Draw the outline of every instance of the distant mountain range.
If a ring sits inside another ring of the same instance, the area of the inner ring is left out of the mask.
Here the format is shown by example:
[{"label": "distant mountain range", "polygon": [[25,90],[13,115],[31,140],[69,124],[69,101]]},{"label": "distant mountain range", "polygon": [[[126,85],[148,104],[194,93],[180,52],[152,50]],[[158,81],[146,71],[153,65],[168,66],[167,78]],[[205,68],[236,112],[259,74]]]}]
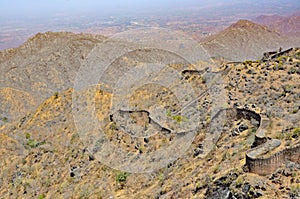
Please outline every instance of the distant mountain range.
[{"label": "distant mountain range", "polygon": [[268,26],[269,29],[276,31],[282,34],[293,36],[300,36],[300,12],[290,16],[270,15],[262,15],[254,19],[253,21],[259,24],[265,25]]},{"label": "distant mountain range", "polygon": [[276,50],[280,48],[286,48],[298,46],[300,45],[300,37],[295,36],[291,36],[280,33],[270,29],[266,26],[257,24],[251,21],[247,20],[240,20],[221,32],[206,39],[202,44],[209,52],[212,57],[220,58],[221,57],[234,61],[243,61],[248,59],[252,59],[256,60],[260,58],[260,57],[263,52],[272,51]]}]

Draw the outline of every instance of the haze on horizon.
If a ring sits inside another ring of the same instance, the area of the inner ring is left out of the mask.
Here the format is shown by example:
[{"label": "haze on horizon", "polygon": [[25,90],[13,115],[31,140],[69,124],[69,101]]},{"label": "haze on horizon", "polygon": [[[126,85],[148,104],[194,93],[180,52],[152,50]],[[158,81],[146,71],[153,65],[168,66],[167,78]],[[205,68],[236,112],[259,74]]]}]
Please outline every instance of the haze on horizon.
[{"label": "haze on horizon", "polygon": [[140,26],[153,26],[181,30],[197,38],[207,35],[213,34],[226,28],[240,19],[246,19],[250,20],[254,19],[258,16],[268,14],[290,15],[294,13],[300,13],[300,5],[299,0],[254,0],[250,1],[246,0],[110,0],[36,0],[0,0],[0,50],[16,47],[20,45],[30,37],[40,32],[63,32],[65,31],[78,33],[83,32],[96,34],[109,35]]},{"label": "haze on horizon", "polygon": [[115,0],[110,1],[102,0],[94,1],[96,0],[46,0],[42,1],[34,0],[13,0],[15,1],[7,0],[0,0],[0,18],[4,19],[8,19],[16,17],[50,17],[59,14],[71,15],[78,14],[86,14],[92,12],[98,12],[99,15],[108,15],[129,14],[154,13],[158,11],[166,11],[191,8],[204,8],[223,7],[223,9],[232,9],[232,12],[236,11],[236,7],[240,7],[246,9],[248,8],[260,10],[264,10],[269,7],[271,8],[278,7],[278,13],[282,7],[286,11],[294,12],[300,10],[300,4],[298,0],[254,0],[250,1],[244,0],[173,0]]}]

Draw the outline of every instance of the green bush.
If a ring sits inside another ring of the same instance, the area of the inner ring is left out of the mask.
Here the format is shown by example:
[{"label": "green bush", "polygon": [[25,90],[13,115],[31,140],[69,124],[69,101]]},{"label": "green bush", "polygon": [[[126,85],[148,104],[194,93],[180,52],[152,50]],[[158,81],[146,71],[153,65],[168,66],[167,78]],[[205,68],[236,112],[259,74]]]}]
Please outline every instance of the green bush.
[{"label": "green bush", "polygon": [[39,144],[36,140],[32,139],[28,139],[27,144],[29,147],[34,148],[38,146]]},{"label": "green bush", "polygon": [[291,85],[283,85],[282,88],[283,89],[285,93],[291,93],[293,90],[293,86]]},{"label": "green bush", "polygon": [[125,182],[126,182],[127,178],[129,174],[125,172],[121,172],[117,173],[116,177],[116,181],[120,183]]},{"label": "green bush", "polygon": [[293,132],[295,133],[293,134],[297,134],[300,133],[300,128],[295,128]]},{"label": "green bush", "polygon": [[177,116],[172,116],[172,119],[179,123],[183,121],[184,119],[184,117],[179,115],[175,115]]},{"label": "green bush", "polygon": [[46,196],[43,194],[42,194],[38,196],[38,199],[44,199]]},{"label": "green bush", "polygon": [[246,65],[250,65],[254,62],[251,60],[246,60],[246,62],[245,60],[243,64]]},{"label": "green bush", "polygon": [[281,56],[277,58],[277,62],[280,63],[281,61],[281,63],[286,61],[288,58],[287,56]]},{"label": "green bush", "polygon": [[279,62],[278,64],[274,66],[273,70],[276,71],[280,70],[284,70],[284,66],[282,62]]},{"label": "green bush", "polygon": [[113,130],[117,130],[117,126],[115,122],[113,122],[112,124],[111,122],[110,129]]},{"label": "green bush", "polygon": [[4,122],[8,122],[8,118],[7,117],[3,117],[2,120]]},{"label": "green bush", "polygon": [[295,55],[296,59],[300,59],[300,52],[299,52]]},{"label": "green bush", "polygon": [[297,72],[296,68],[290,68],[288,72],[288,74],[295,74]]},{"label": "green bush", "polygon": [[30,133],[26,133],[25,138],[26,136],[27,141],[26,145],[27,143],[27,147],[28,146],[31,148],[35,148],[41,145],[45,144],[45,141],[39,142],[35,139],[31,139],[31,137]]},{"label": "green bush", "polygon": [[26,137],[25,135],[26,139],[30,139],[31,136],[30,133],[26,133]]},{"label": "green bush", "polygon": [[54,94],[54,98],[57,99],[58,99],[58,92],[55,92]]},{"label": "green bush", "polygon": [[168,109],[166,112],[167,117],[171,117],[172,116],[171,112],[172,111]]},{"label": "green bush", "polygon": [[300,136],[300,128],[295,128],[293,131],[293,136],[298,137]]}]

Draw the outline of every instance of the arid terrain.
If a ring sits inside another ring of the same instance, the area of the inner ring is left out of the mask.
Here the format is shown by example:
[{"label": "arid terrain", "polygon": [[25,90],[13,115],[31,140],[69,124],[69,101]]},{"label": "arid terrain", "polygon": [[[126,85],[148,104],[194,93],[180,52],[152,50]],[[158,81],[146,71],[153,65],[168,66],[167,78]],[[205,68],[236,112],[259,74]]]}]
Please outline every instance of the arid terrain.
[{"label": "arid terrain", "polygon": [[268,26],[269,28],[278,32],[278,33],[290,35],[291,36],[295,36],[299,35],[300,31],[299,18],[299,13],[297,13],[295,14],[290,16],[270,15],[262,15],[253,20],[255,21],[254,22],[264,25]]},{"label": "arid terrain", "polygon": [[[184,154],[161,169],[145,173],[132,173],[111,168],[97,159],[96,151],[91,151],[81,137],[74,119],[78,110],[74,110],[74,84],[77,72],[86,61],[95,47],[105,41],[108,37],[91,34],[77,34],[69,32],[47,32],[34,35],[19,47],[0,51],[0,176],[0,198],[188,198],[207,198],[212,199],[239,198],[300,198],[300,42],[299,31],[288,32],[284,27],[270,25],[268,20],[263,17],[258,19],[263,26],[247,20],[239,20],[217,34],[207,37],[199,43],[209,54],[217,67],[212,70],[207,69],[208,62],[200,60],[197,67],[193,67],[160,50],[146,50],[134,51],[127,56],[120,56],[110,66],[120,71],[111,70],[108,76],[113,79],[114,75],[129,69],[143,61],[159,62],[169,56],[174,61],[168,65],[179,76],[180,82],[189,83],[200,97],[193,103],[200,114],[196,133],[191,145]],[[186,121],[181,114],[172,114],[180,111],[179,101],[173,92],[161,86],[146,85],[135,91],[129,99],[129,104],[136,109],[128,110],[120,110],[109,116],[109,112],[114,94],[102,78],[92,91],[79,93],[78,96],[87,96],[86,106],[94,104],[96,120],[102,121],[105,135],[111,143],[134,157],[138,157],[171,145],[173,140],[179,139],[183,135],[171,132]],[[216,100],[211,92],[201,92],[210,90],[210,78],[215,75],[221,79],[224,93],[221,97],[224,102],[216,114],[213,109]],[[117,125],[125,119],[131,124],[137,124],[145,129],[152,129],[156,134],[142,138],[132,136],[125,132],[130,126]],[[151,107],[154,103],[170,111],[165,115],[174,125],[165,126],[152,115]],[[206,146],[209,137],[210,125],[221,118],[223,122],[212,133],[218,136],[211,138],[211,146]],[[277,24],[287,19],[279,18]],[[146,57],[149,52],[156,57]],[[206,155],[206,147],[212,148]]]}]

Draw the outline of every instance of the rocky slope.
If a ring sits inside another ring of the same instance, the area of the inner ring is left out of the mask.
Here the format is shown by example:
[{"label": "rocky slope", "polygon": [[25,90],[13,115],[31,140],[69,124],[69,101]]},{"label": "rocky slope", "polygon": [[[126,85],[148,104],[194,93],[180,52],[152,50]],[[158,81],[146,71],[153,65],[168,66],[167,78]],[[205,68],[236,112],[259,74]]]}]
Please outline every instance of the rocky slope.
[{"label": "rocky slope", "polygon": [[[164,168],[157,171],[141,174],[128,173],[109,168],[95,158],[80,138],[76,129],[72,107],[72,83],[80,62],[96,44],[102,41],[102,37],[63,33],[61,37],[54,32],[36,36],[18,49],[1,52],[1,71],[6,71],[6,76],[2,75],[0,81],[4,82],[1,95],[5,103],[1,110],[2,124],[0,128],[1,155],[0,174],[0,196],[4,198],[260,198],[300,198],[300,165],[294,162],[286,161],[270,174],[264,176],[249,172],[245,169],[246,153],[254,143],[258,123],[248,118],[237,117],[234,111],[227,114],[224,126],[210,153],[202,158],[203,142],[211,121],[225,115],[219,114],[211,118],[213,98],[207,93],[197,101],[197,106],[203,113],[199,129],[191,146],[184,155]],[[259,113],[267,116],[272,121],[265,136],[282,140],[284,147],[292,146],[299,141],[300,76],[300,49],[294,49],[288,53],[269,60],[249,61],[238,63],[227,63],[219,68],[219,72],[226,68],[226,73],[222,76],[226,93],[224,108],[233,108],[243,106],[255,108]],[[97,87],[90,99],[95,101],[96,116],[99,120],[106,118],[105,134],[114,144],[130,153],[141,154],[158,149],[163,145],[171,143],[174,136],[161,129],[153,136],[148,139],[130,138],[107,113],[112,95],[111,91]],[[260,46],[270,39],[281,41],[280,36],[264,27],[255,25],[247,21],[240,21],[205,44],[209,46],[220,38],[227,38],[220,44],[230,46],[236,57],[251,56],[265,49]],[[176,100],[173,93],[159,87],[147,86],[134,93],[129,102],[141,109],[147,109],[147,102],[155,102],[164,106],[172,106],[176,109]],[[206,89],[204,74],[200,71],[187,70],[181,73],[178,66],[171,66],[178,71],[184,81],[190,82],[199,92]],[[147,112],[140,113],[132,111],[128,112],[132,120],[142,125],[151,126]],[[15,106],[20,107],[21,112],[17,120],[13,114],[16,110]],[[246,44],[252,46],[254,51],[243,51]],[[261,37],[247,41],[248,36],[253,37],[255,33]],[[179,122],[184,118],[172,117]],[[123,63],[121,57],[115,64]],[[233,39],[242,43],[233,43]],[[28,56],[28,49],[33,49]]]},{"label": "rocky slope", "polygon": [[[40,103],[55,93],[72,87],[76,73],[80,66],[82,61],[88,54],[94,46],[103,41],[104,37],[85,34],[63,33],[56,33],[49,32],[42,34],[38,34],[31,38],[21,46],[15,49],[9,49],[4,51],[0,51],[0,83],[0,95],[2,102],[0,109],[0,118],[5,118],[9,121],[19,118],[26,112],[34,109],[38,107]],[[12,104],[9,96],[17,96]],[[17,106],[20,111],[15,110]]]}]

